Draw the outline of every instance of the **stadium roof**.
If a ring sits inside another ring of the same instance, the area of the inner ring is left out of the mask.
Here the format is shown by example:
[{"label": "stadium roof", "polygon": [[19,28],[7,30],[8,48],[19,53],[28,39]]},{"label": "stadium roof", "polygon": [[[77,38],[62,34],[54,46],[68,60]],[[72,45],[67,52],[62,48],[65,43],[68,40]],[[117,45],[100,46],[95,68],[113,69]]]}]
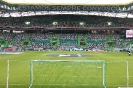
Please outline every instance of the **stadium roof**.
[{"label": "stadium roof", "polygon": [[133,18],[133,0],[0,0],[0,17],[21,17],[26,16],[43,15],[48,15],[65,14],[83,15],[90,15],[105,16],[112,17],[129,18]]},{"label": "stadium roof", "polygon": [[4,1],[11,4],[31,4],[29,5],[33,4],[37,5],[37,4],[41,5],[39,4],[50,5],[125,5],[129,4],[133,2],[133,0],[2,0]]}]

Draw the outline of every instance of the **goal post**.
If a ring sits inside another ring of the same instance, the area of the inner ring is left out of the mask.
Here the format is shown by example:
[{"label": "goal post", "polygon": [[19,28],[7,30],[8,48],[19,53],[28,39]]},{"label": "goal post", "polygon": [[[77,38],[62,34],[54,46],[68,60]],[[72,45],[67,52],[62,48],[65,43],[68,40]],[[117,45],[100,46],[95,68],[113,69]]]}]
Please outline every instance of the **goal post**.
[{"label": "goal post", "polygon": [[54,88],[73,88],[71,87],[78,88],[89,88],[87,87],[96,88],[106,88],[106,62],[102,60],[31,60],[30,65],[30,84],[29,88]]}]

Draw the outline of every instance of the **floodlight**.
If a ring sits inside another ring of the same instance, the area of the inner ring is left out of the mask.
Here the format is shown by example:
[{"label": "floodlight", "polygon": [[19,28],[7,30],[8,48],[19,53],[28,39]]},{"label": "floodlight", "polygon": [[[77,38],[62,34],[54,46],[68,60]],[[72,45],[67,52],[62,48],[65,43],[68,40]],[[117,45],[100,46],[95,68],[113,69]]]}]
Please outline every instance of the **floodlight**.
[{"label": "floodlight", "polygon": [[54,25],[58,25],[58,22],[54,21],[56,22],[51,23]]},{"label": "floodlight", "polygon": [[27,21],[27,22],[24,23],[27,25],[29,25],[31,23]]},{"label": "floodlight", "polygon": [[84,22],[82,22],[78,23],[82,26],[84,25]]},{"label": "floodlight", "polygon": [[112,22],[107,22],[107,23],[109,26],[112,25]]}]

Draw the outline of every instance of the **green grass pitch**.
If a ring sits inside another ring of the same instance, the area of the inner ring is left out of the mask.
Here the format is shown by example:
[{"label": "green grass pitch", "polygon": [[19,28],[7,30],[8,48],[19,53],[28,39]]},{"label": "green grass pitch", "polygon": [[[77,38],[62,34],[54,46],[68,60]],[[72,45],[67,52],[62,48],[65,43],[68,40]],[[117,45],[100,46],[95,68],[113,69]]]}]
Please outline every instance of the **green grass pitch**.
[{"label": "green grass pitch", "polygon": [[[94,52],[76,51],[69,52],[67,51],[25,51],[24,53],[16,55],[6,54],[0,54],[0,88],[6,88],[7,67],[7,60],[10,59],[9,80],[9,88],[28,88],[30,84],[30,61],[33,60],[105,60],[103,61],[107,62],[106,75],[106,82],[107,88],[112,88],[125,87],[127,84],[127,79],[126,74],[127,76],[126,67],[126,61],[128,61],[129,82],[128,85],[132,87],[133,87],[133,55],[129,57],[127,52]],[[56,77],[50,78],[49,77],[50,81],[49,83],[60,83],[64,84],[66,83],[73,84],[73,86],[57,86],[50,84],[51,87],[47,86],[47,85],[44,87],[44,85],[42,86],[34,86],[33,88],[69,88],[78,88],[75,84],[76,84],[76,81],[70,80],[72,81],[65,80],[67,81],[61,81],[62,78],[58,78],[56,75]],[[91,54],[91,56],[89,57],[56,57],[46,56],[49,54]],[[51,72],[45,72],[46,69],[41,68],[41,65],[39,68],[43,70],[39,72],[38,68],[37,70],[36,68],[36,75],[40,75],[39,74],[43,76],[49,74]],[[42,83],[48,80],[43,80],[43,77],[38,79],[34,79],[34,80],[38,80],[40,79],[40,81],[34,82],[37,84]],[[81,77],[81,81],[84,83],[90,82],[87,78],[85,79]],[[79,73],[78,70],[75,74],[75,76],[79,76],[87,75],[85,74],[77,74]],[[91,74],[98,75],[102,75],[98,72],[100,72],[98,68],[97,72],[95,72]],[[65,71],[61,70],[60,70],[56,73],[53,74],[65,73]],[[82,86],[80,85],[79,88],[88,88],[84,85]],[[90,86],[89,88],[99,88],[100,87],[94,86]],[[67,73],[69,77],[69,75],[70,75],[74,76],[74,74]],[[93,82],[97,82],[97,78],[96,80],[90,81]],[[52,69],[56,70],[53,65]],[[74,69],[68,69],[71,71]],[[88,73],[92,72],[88,70]],[[78,81],[79,85],[81,83]],[[100,74],[95,74],[95,73],[99,73]],[[68,77],[65,78],[69,79]],[[91,71],[93,72],[93,70]],[[34,83],[32,84],[34,85]],[[83,70],[83,67],[82,68]]]}]

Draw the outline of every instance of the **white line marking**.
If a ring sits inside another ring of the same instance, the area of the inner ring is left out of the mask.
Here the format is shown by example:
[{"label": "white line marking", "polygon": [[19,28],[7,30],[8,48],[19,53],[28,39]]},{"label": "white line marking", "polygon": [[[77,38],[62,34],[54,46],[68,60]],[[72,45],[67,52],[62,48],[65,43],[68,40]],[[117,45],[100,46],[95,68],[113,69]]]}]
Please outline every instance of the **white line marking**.
[{"label": "white line marking", "polygon": [[77,54],[79,58],[80,56],[81,58],[81,54]]}]

